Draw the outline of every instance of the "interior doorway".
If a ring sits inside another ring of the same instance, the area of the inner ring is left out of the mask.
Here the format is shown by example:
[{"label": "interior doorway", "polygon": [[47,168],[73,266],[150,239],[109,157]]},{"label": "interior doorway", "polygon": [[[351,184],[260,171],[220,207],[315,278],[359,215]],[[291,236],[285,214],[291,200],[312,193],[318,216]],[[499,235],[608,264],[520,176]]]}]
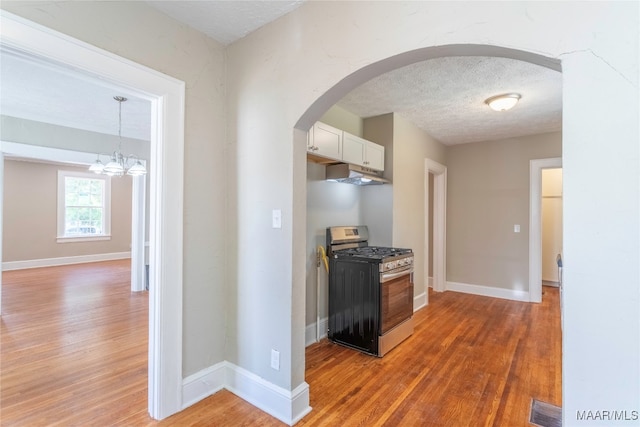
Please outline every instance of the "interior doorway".
[{"label": "interior doorway", "polygon": [[428,180],[427,184],[428,190],[428,199],[427,201],[429,209],[426,214],[428,215],[428,219],[426,222],[426,228],[428,235],[428,252],[427,261],[428,267],[427,284],[428,288],[433,288],[433,249],[434,223],[433,219],[434,211],[434,189],[435,177],[432,172],[428,172]]},{"label": "interior doorway", "polygon": [[530,160],[530,204],[529,227],[529,301],[538,303],[542,301],[542,171],[547,169],[562,168],[562,158],[558,157],[556,158]]},{"label": "interior doorway", "polygon": [[[424,186],[425,190],[425,240],[424,244],[426,257],[424,277],[432,277],[433,290],[437,292],[445,291],[446,285],[446,204],[447,167],[430,159],[425,159],[425,182]],[[433,176],[433,195],[430,194],[430,186],[429,184],[430,176]],[[431,276],[429,275],[430,263],[432,272]],[[431,207],[430,199],[433,200],[433,207]],[[428,292],[426,292],[427,296],[427,304],[428,302]],[[433,212],[432,216],[429,212]]]},{"label": "interior doorway", "polygon": [[111,87],[126,87],[132,93],[151,102],[152,121],[150,162],[156,166],[149,172],[150,186],[150,247],[149,342],[148,377],[148,412],[154,419],[162,419],[182,409],[182,352],[174,350],[182,348],[183,215],[184,163],[184,108],[185,86],[183,82],[93,46],[11,14],[3,13],[0,17],[0,48],[36,58],[41,61],[81,72],[89,78],[94,78]]},{"label": "interior doorway", "polygon": [[562,227],[563,200],[562,197],[562,168],[555,168],[551,169],[544,169],[542,172],[542,247],[542,278],[543,286],[559,287],[561,283],[562,251],[563,244]]}]

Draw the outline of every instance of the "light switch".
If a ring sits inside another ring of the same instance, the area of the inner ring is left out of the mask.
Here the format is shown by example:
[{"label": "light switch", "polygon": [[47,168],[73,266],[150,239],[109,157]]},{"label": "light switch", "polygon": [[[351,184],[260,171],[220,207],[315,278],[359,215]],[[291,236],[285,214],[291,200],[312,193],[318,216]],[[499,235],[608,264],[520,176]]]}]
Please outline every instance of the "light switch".
[{"label": "light switch", "polygon": [[520,233],[520,226],[519,224],[515,224],[514,227],[514,233]]},{"label": "light switch", "polygon": [[272,228],[276,228],[278,229],[282,227],[282,215],[281,210],[275,208],[272,212]]}]

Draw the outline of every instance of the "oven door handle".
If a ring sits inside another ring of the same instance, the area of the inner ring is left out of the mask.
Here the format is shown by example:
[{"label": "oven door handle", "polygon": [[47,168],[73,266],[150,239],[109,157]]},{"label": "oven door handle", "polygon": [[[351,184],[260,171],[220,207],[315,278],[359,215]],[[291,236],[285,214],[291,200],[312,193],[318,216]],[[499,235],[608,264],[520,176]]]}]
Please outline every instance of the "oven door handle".
[{"label": "oven door handle", "polygon": [[396,270],[389,272],[380,274],[380,283],[384,283],[391,280],[407,275],[412,274],[413,272],[413,266],[409,266],[405,267],[400,270]]}]

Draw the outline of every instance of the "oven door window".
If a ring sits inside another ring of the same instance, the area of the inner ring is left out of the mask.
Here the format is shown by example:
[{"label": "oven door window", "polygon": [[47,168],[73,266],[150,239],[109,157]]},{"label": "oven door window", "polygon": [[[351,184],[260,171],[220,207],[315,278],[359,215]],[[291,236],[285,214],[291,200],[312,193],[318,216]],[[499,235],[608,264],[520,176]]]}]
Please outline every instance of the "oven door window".
[{"label": "oven door window", "polygon": [[411,317],[413,313],[413,284],[412,277],[413,275],[411,271],[405,271],[406,274],[396,275],[392,278],[388,279],[381,277],[381,321],[380,325],[381,329],[381,334],[384,334],[399,324]]}]

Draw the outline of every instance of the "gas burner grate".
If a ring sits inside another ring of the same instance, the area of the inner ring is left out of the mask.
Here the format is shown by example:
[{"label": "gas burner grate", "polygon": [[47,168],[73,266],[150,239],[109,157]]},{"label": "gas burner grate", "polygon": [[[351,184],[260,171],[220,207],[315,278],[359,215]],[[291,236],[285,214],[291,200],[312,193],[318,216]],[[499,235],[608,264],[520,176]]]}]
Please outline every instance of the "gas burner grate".
[{"label": "gas burner grate", "polygon": [[410,254],[412,253],[411,249],[386,247],[366,246],[367,247],[350,248],[336,251],[336,254],[343,256],[353,256],[370,258],[374,259],[378,259]]}]

